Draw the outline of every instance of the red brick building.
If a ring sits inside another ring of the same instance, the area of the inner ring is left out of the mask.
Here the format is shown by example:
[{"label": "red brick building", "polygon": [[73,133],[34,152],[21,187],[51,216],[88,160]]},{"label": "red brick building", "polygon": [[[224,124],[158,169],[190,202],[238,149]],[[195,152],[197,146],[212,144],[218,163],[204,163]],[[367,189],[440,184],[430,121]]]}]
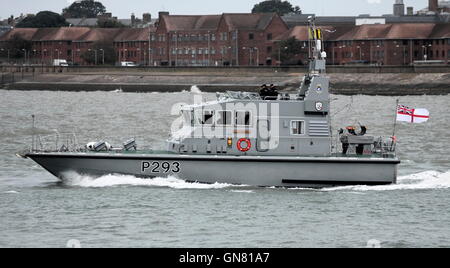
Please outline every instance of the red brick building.
[{"label": "red brick building", "polygon": [[287,31],[288,27],[276,13],[264,14],[231,14],[196,16],[177,16],[162,12],[155,32],[151,38],[151,47],[155,65],[186,66],[204,66],[245,65],[256,66],[277,64],[272,58],[274,43],[273,38]]},{"label": "red brick building", "polygon": [[120,31],[113,39],[114,46],[116,53],[116,58],[118,62],[123,62],[128,61],[136,63],[140,65],[148,65],[152,60],[150,46],[150,42],[149,38],[151,33],[154,33],[156,29],[153,27],[148,28],[127,29]]},{"label": "red brick building", "polygon": [[[324,30],[325,47],[328,57],[328,64],[341,65],[359,63],[386,65],[410,65],[418,61],[435,61],[443,63],[449,63],[450,59],[450,28],[448,24],[419,23],[411,24],[403,24],[363,25],[360,26],[320,27]],[[277,38],[281,40],[293,37],[301,41],[307,41],[308,38],[307,27],[302,26],[298,26],[293,28],[287,33]],[[307,58],[307,54],[298,55],[299,59],[304,60]]]},{"label": "red brick building", "polygon": [[[96,55],[97,64],[102,64],[103,53],[107,46],[112,46],[116,49],[117,55],[117,61],[125,60],[143,64],[149,63],[147,59],[149,44],[149,28],[143,29],[117,28],[110,29],[106,28],[67,27],[61,28],[44,28],[38,29],[16,28],[6,34],[0,38],[0,45],[5,51],[8,42],[16,38],[31,41],[31,47],[27,52],[26,58],[24,50],[23,58],[18,61],[26,61],[33,64],[51,64],[54,59],[64,59],[76,65],[83,65],[87,64],[82,57],[85,52],[90,52]],[[103,44],[105,48],[101,48]]]},{"label": "red brick building", "polygon": [[[280,41],[293,37],[301,41],[301,52],[295,57],[304,64],[308,59],[307,26],[297,26],[289,29],[283,20],[275,13],[261,14],[233,14],[190,16],[171,15],[161,12],[157,23],[153,26],[139,29],[127,28],[108,29],[76,27],[35,29],[19,28],[14,29],[0,37],[0,58],[4,59],[15,49],[8,45],[16,36],[31,42],[31,47],[14,52],[22,57],[14,61],[49,64],[55,59],[64,59],[78,65],[87,64],[81,56],[89,51],[97,55],[97,64],[102,64],[103,45],[113,47],[116,54],[116,62],[129,61],[148,66],[264,66],[279,65],[280,55],[284,49],[280,47]],[[328,64],[340,65],[358,63],[388,65],[410,65],[417,61],[431,60],[443,63],[450,63],[450,28],[448,23],[396,23],[392,24],[321,26],[324,31],[325,49],[328,55]]]}]

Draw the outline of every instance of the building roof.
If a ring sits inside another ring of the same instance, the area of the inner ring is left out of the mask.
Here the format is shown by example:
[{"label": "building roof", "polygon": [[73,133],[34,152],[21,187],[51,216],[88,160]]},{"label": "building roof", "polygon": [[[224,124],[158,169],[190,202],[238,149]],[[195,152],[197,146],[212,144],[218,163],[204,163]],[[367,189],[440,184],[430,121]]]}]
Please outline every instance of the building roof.
[{"label": "building roof", "polygon": [[192,15],[162,15],[162,19],[164,20],[167,30],[168,31],[183,31],[216,30],[219,26],[220,21],[223,19],[228,26],[230,30],[263,30],[267,28],[276,14],[274,13],[259,13],[255,14],[243,13],[225,13],[221,15],[198,15],[200,16]]},{"label": "building roof", "polygon": [[378,39],[382,37],[387,37],[391,25],[388,25],[384,24],[382,25],[365,25],[357,26],[353,27],[350,31],[343,33],[342,33],[334,38],[337,40],[359,40],[374,39]]},{"label": "building roof", "polygon": [[213,30],[217,29],[220,21],[221,15],[210,15],[196,16],[174,15],[163,15],[162,18],[164,21],[168,32],[169,31],[182,31],[205,30]]},{"label": "building roof", "polygon": [[[450,28],[448,24],[444,24],[424,23],[420,24],[414,23],[403,23],[401,24],[381,24],[352,26],[340,26],[336,27],[330,26],[323,26],[319,27],[323,30],[324,39],[330,41],[366,40],[389,39],[393,40],[398,39],[435,39],[450,38]],[[308,40],[308,26],[296,26],[285,33],[275,38],[277,40],[285,40],[291,37],[295,37],[298,40],[304,41]]]},{"label": "building roof", "polygon": [[16,28],[0,37],[0,41],[5,41],[9,40],[15,36],[18,36],[24,39],[34,41],[63,41],[86,42],[93,42],[105,40],[124,41],[145,41],[149,40],[149,31],[154,31],[154,27],[146,28],[99,28],[77,27],[64,27],[62,28]]},{"label": "building roof", "polygon": [[420,24],[414,23],[406,23],[402,24],[371,25],[363,25],[355,27],[353,30],[342,35],[335,40],[358,40],[381,39],[434,39],[445,38],[449,36],[450,32],[450,28],[448,24],[444,24],[424,23]]},{"label": "building roof", "polygon": [[149,28],[131,28],[133,29],[126,28],[122,28],[117,34],[114,38],[115,43],[116,42],[125,41],[148,41],[149,39],[150,34],[149,32]]},{"label": "building roof", "polygon": [[32,40],[37,41],[69,41],[81,39],[84,35],[88,33],[91,29],[86,27],[63,27],[61,28],[41,28],[33,35]]},{"label": "building roof", "polygon": [[16,28],[6,33],[0,37],[0,41],[6,41],[11,39],[15,37],[19,37],[19,38],[27,40],[31,40],[35,34],[38,30],[39,29],[33,28]]},{"label": "building roof", "polygon": [[223,17],[225,21],[228,25],[231,30],[265,30],[269,25],[273,19],[276,13],[262,13],[248,14],[244,14],[236,13],[238,14],[224,13]]},{"label": "building roof", "polygon": [[[324,26],[320,27],[323,31],[324,39],[330,41],[364,40],[384,40],[389,39],[393,40],[404,39],[435,39],[450,38],[450,28],[448,24],[439,24],[427,23],[421,24],[412,23],[408,24],[395,24],[371,25],[349,26],[340,26],[336,27],[330,26]],[[286,33],[276,38],[276,40],[284,40],[293,37],[299,40],[304,41],[308,40],[308,26],[297,26],[292,28]]]},{"label": "building roof", "polygon": [[434,38],[450,38],[450,29],[449,24],[437,24],[433,29],[431,36]]},{"label": "building roof", "polygon": [[94,42],[104,40],[110,40],[114,38],[119,34],[122,29],[120,28],[94,28],[89,31],[84,35],[79,38],[79,39],[74,41],[87,42]]}]

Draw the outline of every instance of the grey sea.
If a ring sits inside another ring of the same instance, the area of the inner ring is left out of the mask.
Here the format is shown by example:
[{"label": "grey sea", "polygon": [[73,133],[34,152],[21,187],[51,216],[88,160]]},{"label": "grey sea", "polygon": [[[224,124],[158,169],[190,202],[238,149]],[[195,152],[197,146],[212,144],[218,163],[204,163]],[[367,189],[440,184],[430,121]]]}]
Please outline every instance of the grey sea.
[{"label": "grey sea", "polygon": [[[206,185],[186,182],[173,178],[159,178],[148,180],[127,176],[110,175],[98,178],[76,175],[68,181],[61,182],[31,161],[17,158],[14,154],[30,147],[32,130],[31,115],[37,116],[37,133],[41,135],[53,135],[56,131],[76,133],[80,144],[102,139],[117,145],[130,138],[136,138],[140,147],[162,147],[173,122],[177,117],[175,104],[192,103],[194,95],[200,92],[188,90],[180,93],[150,93],[146,94],[114,92],[58,92],[0,91],[0,247],[64,247],[68,246],[95,247],[362,247],[370,246],[393,247],[450,247],[450,120],[448,120],[450,96],[400,96],[400,103],[414,107],[430,109],[431,120],[424,124],[399,124],[396,132],[399,142],[399,156],[401,160],[398,185],[342,187],[318,190],[261,188],[220,184]],[[376,96],[333,96],[332,106],[334,113],[333,130],[360,123],[367,126],[372,135],[392,135],[396,98]],[[207,99],[215,98],[213,94],[200,94]]]}]

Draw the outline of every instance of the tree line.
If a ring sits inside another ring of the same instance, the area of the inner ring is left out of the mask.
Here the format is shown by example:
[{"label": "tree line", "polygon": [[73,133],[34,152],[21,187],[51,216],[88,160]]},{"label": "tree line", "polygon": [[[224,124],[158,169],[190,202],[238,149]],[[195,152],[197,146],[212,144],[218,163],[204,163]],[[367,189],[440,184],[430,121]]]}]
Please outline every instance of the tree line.
[{"label": "tree line", "polygon": [[[106,13],[106,7],[101,2],[93,0],[74,1],[71,5],[63,9],[61,14],[50,11],[42,11],[34,15],[27,16],[16,25],[17,28],[48,28],[65,27],[70,26],[66,19],[67,18],[96,18]],[[267,0],[254,5],[251,13],[276,13],[282,16],[290,13],[301,14],[301,10],[299,6],[293,6],[289,1],[273,0]],[[125,26],[116,20],[109,18],[103,18],[98,20],[97,27],[104,28],[114,28],[123,27]]]}]

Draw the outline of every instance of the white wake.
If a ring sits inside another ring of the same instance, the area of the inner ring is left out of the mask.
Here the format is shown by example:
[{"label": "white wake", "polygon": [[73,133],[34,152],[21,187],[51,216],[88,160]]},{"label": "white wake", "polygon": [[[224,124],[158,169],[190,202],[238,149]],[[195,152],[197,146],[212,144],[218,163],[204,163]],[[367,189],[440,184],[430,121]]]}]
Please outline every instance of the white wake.
[{"label": "white wake", "polygon": [[6,191],[2,193],[6,194],[19,194],[19,192],[15,191]]},{"label": "white wake", "polygon": [[433,171],[426,171],[418,173],[404,176],[399,176],[397,184],[381,186],[352,186],[338,187],[326,189],[323,189],[323,191],[338,191],[342,190],[361,191],[382,191],[405,190],[410,190],[433,189],[445,189],[450,188],[450,171],[445,172]]},{"label": "white wake", "polygon": [[70,186],[93,188],[99,188],[119,186],[135,186],[158,187],[166,187],[176,189],[220,189],[233,186],[232,185],[219,183],[211,184],[191,183],[172,177],[164,178],[144,179],[126,175],[107,175],[96,178],[91,176],[81,175],[74,172],[68,172],[64,174],[64,183]]},{"label": "white wake", "polygon": [[[107,175],[99,177],[95,177],[83,175],[73,172],[68,172],[64,174],[65,179],[64,183],[70,186],[93,188],[98,188],[120,186],[135,186],[158,187],[164,187],[176,189],[218,189],[231,188],[236,191],[251,193],[245,189],[236,189],[236,185],[221,183],[210,184],[192,183],[172,177],[164,178],[144,179],[126,175]],[[397,184],[381,186],[350,186],[327,188],[321,189],[320,191],[332,192],[333,191],[383,191],[406,190],[437,189],[446,189],[450,188],[450,171],[445,172],[433,171],[426,171],[418,173],[399,177]],[[263,189],[272,189],[270,186]],[[304,190],[313,190],[315,189],[302,189]],[[295,189],[302,190],[300,187]]]},{"label": "white wake", "polygon": [[202,94],[202,92],[198,86],[194,85],[193,85],[190,90],[191,93],[198,94]]}]

